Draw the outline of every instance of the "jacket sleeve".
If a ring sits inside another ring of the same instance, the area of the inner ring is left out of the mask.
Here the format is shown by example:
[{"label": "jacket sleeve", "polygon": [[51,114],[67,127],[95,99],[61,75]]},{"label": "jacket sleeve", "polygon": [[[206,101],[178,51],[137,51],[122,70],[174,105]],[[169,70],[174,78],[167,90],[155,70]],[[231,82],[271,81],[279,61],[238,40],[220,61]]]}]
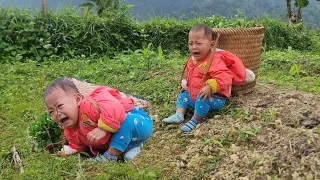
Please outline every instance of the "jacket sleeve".
[{"label": "jacket sleeve", "polygon": [[[210,77],[210,79],[214,79],[215,80],[217,85],[216,88],[216,92],[218,93],[229,89],[232,84],[233,76],[231,70],[228,68],[227,67],[223,59],[224,58],[222,55],[218,54],[216,55],[215,55],[209,70],[208,74]],[[207,83],[211,81],[210,80],[208,81],[207,79]]]},{"label": "jacket sleeve", "polygon": [[237,84],[242,83],[245,79],[246,73],[246,69],[243,63],[240,58],[230,52],[226,51],[224,51],[222,55],[222,58],[225,63],[227,68],[231,71],[232,75],[232,84]]},{"label": "jacket sleeve", "polygon": [[78,141],[77,143],[77,139],[79,138],[73,136],[73,133],[68,131],[69,130],[64,130],[65,137],[66,137],[69,143],[69,147],[73,149],[78,151],[82,151],[87,149],[87,146],[83,144]]},{"label": "jacket sleeve", "polygon": [[99,127],[109,132],[111,132],[113,133],[119,130],[121,124],[125,119],[126,114],[124,108],[120,102],[109,94],[107,98],[100,99],[98,102],[98,104],[100,108],[101,114],[100,112],[100,117],[98,121],[98,127]]},{"label": "jacket sleeve", "polygon": [[98,127],[99,127],[109,132],[115,133],[119,129],[121,124],[124,120],[126,115],[124,108],[120,101],[111,95],[106,88],[102,87],[95,91],[87,98],[85,98],[81,104],[80,108],[80,112],[82,112],[91,120],[97,123]]}]

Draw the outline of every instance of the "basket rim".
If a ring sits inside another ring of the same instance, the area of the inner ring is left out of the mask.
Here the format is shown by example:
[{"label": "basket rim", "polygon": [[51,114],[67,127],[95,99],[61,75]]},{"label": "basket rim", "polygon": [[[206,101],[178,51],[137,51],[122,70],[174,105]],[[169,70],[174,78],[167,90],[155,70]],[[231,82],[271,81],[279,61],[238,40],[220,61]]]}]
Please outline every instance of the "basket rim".
[{"label": "basket rim", "polygon": [[212,28],[212,30],[216,33],[220,33],[222,35],[251,35],[264,35],[265,27],[263,26],[259,26],[255,27],[249,27],[231,28]]},{"label": "basket rim", "polygon": [[216,30],[233,30],[231,29],[238,30],[244,30],[259,29],[264,29],[266,28],[262,25],[258,25],[260,26],[250,27],[232,27],[220,28],[216,28],[214,27],[211,29]]}]

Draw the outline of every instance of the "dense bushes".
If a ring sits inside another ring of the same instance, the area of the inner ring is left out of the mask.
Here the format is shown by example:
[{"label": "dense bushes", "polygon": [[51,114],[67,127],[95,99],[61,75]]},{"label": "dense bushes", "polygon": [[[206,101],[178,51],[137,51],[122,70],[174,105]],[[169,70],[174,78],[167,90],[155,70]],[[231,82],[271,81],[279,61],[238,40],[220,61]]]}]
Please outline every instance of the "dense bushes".
[{"label": "dense bushes", "polygon": [[307,31],[300,30],[292,28],[289,28],[287,24],[278,20],[269,18],[270,17],[266,17],[258,21],[262,24],[263,24],[266,30],[265,32],[264,45],[265,45],[267,49],[280,49],[282,50],[287,49],[290,45],[293,49],[300,50],[310,50],[312,45],[311,33]]},{"label": "dense bushes", "polygon": [[143,32],[146,36],[146,41],[151,43],[156,47],[161,46],[163,50],[181,50],[184,52],[188,51],[187,47],[187,42],[188,32],[191,27],[192,27],[192,23],[190,23],[173,19],[166,19],[158,17],[145,22],[141,24]]},{"label": "dense bushes", "polygon": [[107,14],[103,17],[89,14],[82,17],[70,7],[58,14],[50,13],[47,18],[43,18],[39,12],[33,12],[25,10],[2,8],[0,10],[0,62],[24,61],[28,59],[39,61],[53,60],[55,57],[64,58],[111,55],[124,50],[130,50],[140,49],[150,44],[156,47],[161,46],[163,50],[179,50],[185,53],[187,52],[187,40],[188,30],[194,25],[200,23],[205,23],[213,27],[251,27],[257,24],[262,24],[266,27],[264,43],[265,50],[276,49],[287,49],[290,45],[293,49],[302,50],[309,50],[313,47],[319,47],[312,44],[311,34],[305,30],[299,31],[288,27],[284,22],[266,17],[256,21],[245,18],[237,17],[229,19],[216,16],[200,19],[196,19],[185,21],[158,17],[145,22],[139,23],[135,21],[124,11]]},{"label": "dense bushes", "polygon": [[47,29],[42,27],[38,22],[39,16],[38,14],[29,14],[32,12],[21,10],[1,9],[0,12],[0,62],[7,61],[23,60],[26,58],[33,58],[38,61],[50,57],[56,53],[56,48],[50,45],[52,35],[48,31]]},{"label": "dense bushes", "polygon": [[137,23],[127,17],[123,14],[113,14],[113,17],[108,16],[104,18],[94,15],[90,15],[81,17],[73,12],[55,15],[51,14],[48,18],[41,22],[47,28],[52,37],[52,46],[58,47],[57,55],[60,56],[72,57],[77,56],[88,56],[97,54],[100,55],[109,55],[119,51],[141,47],[141,42],[139,41],[140,31]]},{"label": "dense bushes", "polygon": [[79,16],[74,10],[66,9],[63,13],[55,14],[49,14],[47,18],[43,18],[40,13],[31,14],[31,12],[17,9],[8,9],[2,8],[0,14],[1,18],[0,27],[0,62],[9,61],[23,61],[26,59],[30,59],[39,61],[43,61],[57,56],[65,58],[78,57],[84,57],[94,55],[109,55],[123,50],[132,49],[136,49],[142,46],[140,31],[139,27],[136,22],[121,13],[115,15],[111,17],[102,18],[95,15],[90,15],[83,17]]}]

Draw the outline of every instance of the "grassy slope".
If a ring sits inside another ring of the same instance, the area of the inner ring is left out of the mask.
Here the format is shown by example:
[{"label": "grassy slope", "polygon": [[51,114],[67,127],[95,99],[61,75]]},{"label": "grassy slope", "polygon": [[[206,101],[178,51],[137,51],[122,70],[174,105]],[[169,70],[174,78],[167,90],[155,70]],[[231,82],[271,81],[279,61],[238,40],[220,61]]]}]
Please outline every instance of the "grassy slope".
[{"label": "grassy slope", "polygon": [[[27,134],[28,125],[35,119],[35,115],[40,114],[44,111],[42,92],[46,85],[58,77],[71,75],[99,84],[105,84],[131,94],[140,95],[154,103],[154,110],[155,118],[159,119],[172,113],[174,106],[180,72],[186,57],[173,53],[165,57],[158,53],[142,49],[142,53],[131,53],[127,55],[120,55],[112,60],[105,58],[92,61],[88,59],[81,59],[64,62],[43,63],[39,64],[32,62],[12,64],[3,64],[0,68],[0,94],[2,101],[0,105],[0,125],[1,129],[0,136],[0,162],[1,172],[0,177],[7,179],[49,179],[90,179],[94,177],[98,179],[141,179],[174,178],[170,171],[170,163],[162,161],[161,157],[151,154],[143,154],[137,164],[129,163],[101,165],[93,165],[88,161],[84,161],[79,156],[60,158],[41,152],[34,152],[32,143]],[[311,92],[316,94],[320,94],[320,83],[316,79],[319,74],[319,56],[290,51],[286,52],[275,51],[263,53],[259,79],[264,82],[272,81],[280,85]],[[13,146],[17,146],[24,165],[24,173],[20,175],[18,167],[12,165],[10,150]],[[300,69],[309,73],[309,80],[301,80],[301,76],[305,76],[304,72],[298,79],[295,73],[289,73],[292,62],[296,62]],[[153,138],[144,146],[148,152],[153,148],[163,148],[156,146],[158,138]],[[173,139],[167,141],[166,148],[174,147],[176,143],[187,143],[183,138]],[[155,123],[155,134],[165,133],[172,131]],[[179,176],[183,176],[183,171],[178,171]],[[149,158],[154,158],[154,160],[142,161]],[[284,66],[278,66],[279,61]],[[308,59],[302,62],[301,59]]]}]

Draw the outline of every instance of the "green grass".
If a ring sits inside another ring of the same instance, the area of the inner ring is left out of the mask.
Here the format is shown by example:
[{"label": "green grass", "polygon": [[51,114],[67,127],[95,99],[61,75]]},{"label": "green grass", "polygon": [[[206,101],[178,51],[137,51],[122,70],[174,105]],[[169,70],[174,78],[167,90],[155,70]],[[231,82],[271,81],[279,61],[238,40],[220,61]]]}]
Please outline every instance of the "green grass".
[{"label": "green grass", "polygon": [[268,51],[264,53],[261,58],[261,67],[259,71],[259,80],[265,82],[272,82],[278,85],[293,88],[304,91],[319,94],[320,90],[320,55],[310,52],[306,52],[294,51],[289,47],[287,51]]},{"label": "green grass", "polygon": [[[74,59],[69,61],[37,63],[32,61],[23,63],[1,64],[0,87],[0,94],[2,102],[0,106],[0,166],[1,170],[0,177],[7,179],[51,179],[139,179],[154,179],[163,178],[161,163],[157,158],[152,166],[142,163],[137,166],[131,163],[110,164],[106,165],[100,164],[95,165],[78,156],[63,158],[58,158],[49,154],[35,151],[34,144],[28,134],[27,130],[30,123],[36,120],[37,116],[45,111],[42,95],[44,88],[56,78],[66,76],[75,76],[97,84],[108,85],[130,94],[142,96],[153,103],[153,114],[159,115],[159,119],[170,114],[174,111],[178,83],[186,57],[174,52],[164,56],[160,48],[157,53],[146,48],[135,52],[126,52],[122,54],[116,55],[114,59],[103,58],[97,59]],[[272,82],[287,88],[296,88],[303,91],[319,94],[320,90],[319,74],[320,56],[309,53],[290,50],[284,52],[276,51],[268,51],[263,54],[259,75],[259,80],[265,82]],[[13,146],[17,147],[24,164],[24,173],[20,174],[18,167],[12,165],[10,151]],[[258,133],[259,129],[252,127],[252,129],[242,129],[243,133],[238,136],[244,141]],[[243,118],[245,122],[249,122],[249,112],[234,109],[223,113],[230,112],[232,116]],[[221,160],[217,158],[208,162],[207,170],[213,168]],[[301,71],[289,71],[295,63]],[[271,118],[273,112],[265,112]]]},{"label": "green grass", "polygon": [[[42,179],[46,177],[46,174],[52,174],[53,179],[67,178],[74,179],[79,169],[74,167],[78,165],[78,160],[71,158],[60,159],[47,154],[35,153],[32,141],[27,135],[28,126],[41,114],[45,111],[42,94],[45,87],[57,77],[70,76],[80,77],[97,84],[104,84],[134,95],[139,95],[149,100],[159,107],[155,111],[161,111],[160,104],[173,104],[168,109],[172,109],[174,105],[172,101],[176,91],[177,84],[176,80],[180,78],[180,69],[186,59],[174,53],[164,59],[161,53],[150,52],[146,53],[133,52],[128,55],[119,55],[114,59],[103,58],[95,60],[84,59],[76,60],[76,59],[65,62],[51,62],[39,64],[31,61],[26,63],[2,64],[1,68],[0,85],[2,102],[0,105],[0,116],[1,132],[0,140],[1,150],[0,154],[1,158],[0,164],[1,170],[1,176],[10,179],[15,179],[18,177],[34,179]],[[11,166],[11,159],[10,150],[13,145],[17,147],[21,157],[25,164],[25,173],[19,176],[19,172],[16,168]],[[151,170],[144,168],[145,173],[127,170],[126,178],[135,179],[141,178],[146,179],[158,176],[158,170]],[[135,168],[128,164],[124,163],[121,168],[115,168],[114,173],[121,169],[127,168],[128,169]],[[102,177],[110,177],[109,170],[101,174]],[[120,179],[126,179],[122,175]],[[86,172],[82,175],[86,177]]]}]

